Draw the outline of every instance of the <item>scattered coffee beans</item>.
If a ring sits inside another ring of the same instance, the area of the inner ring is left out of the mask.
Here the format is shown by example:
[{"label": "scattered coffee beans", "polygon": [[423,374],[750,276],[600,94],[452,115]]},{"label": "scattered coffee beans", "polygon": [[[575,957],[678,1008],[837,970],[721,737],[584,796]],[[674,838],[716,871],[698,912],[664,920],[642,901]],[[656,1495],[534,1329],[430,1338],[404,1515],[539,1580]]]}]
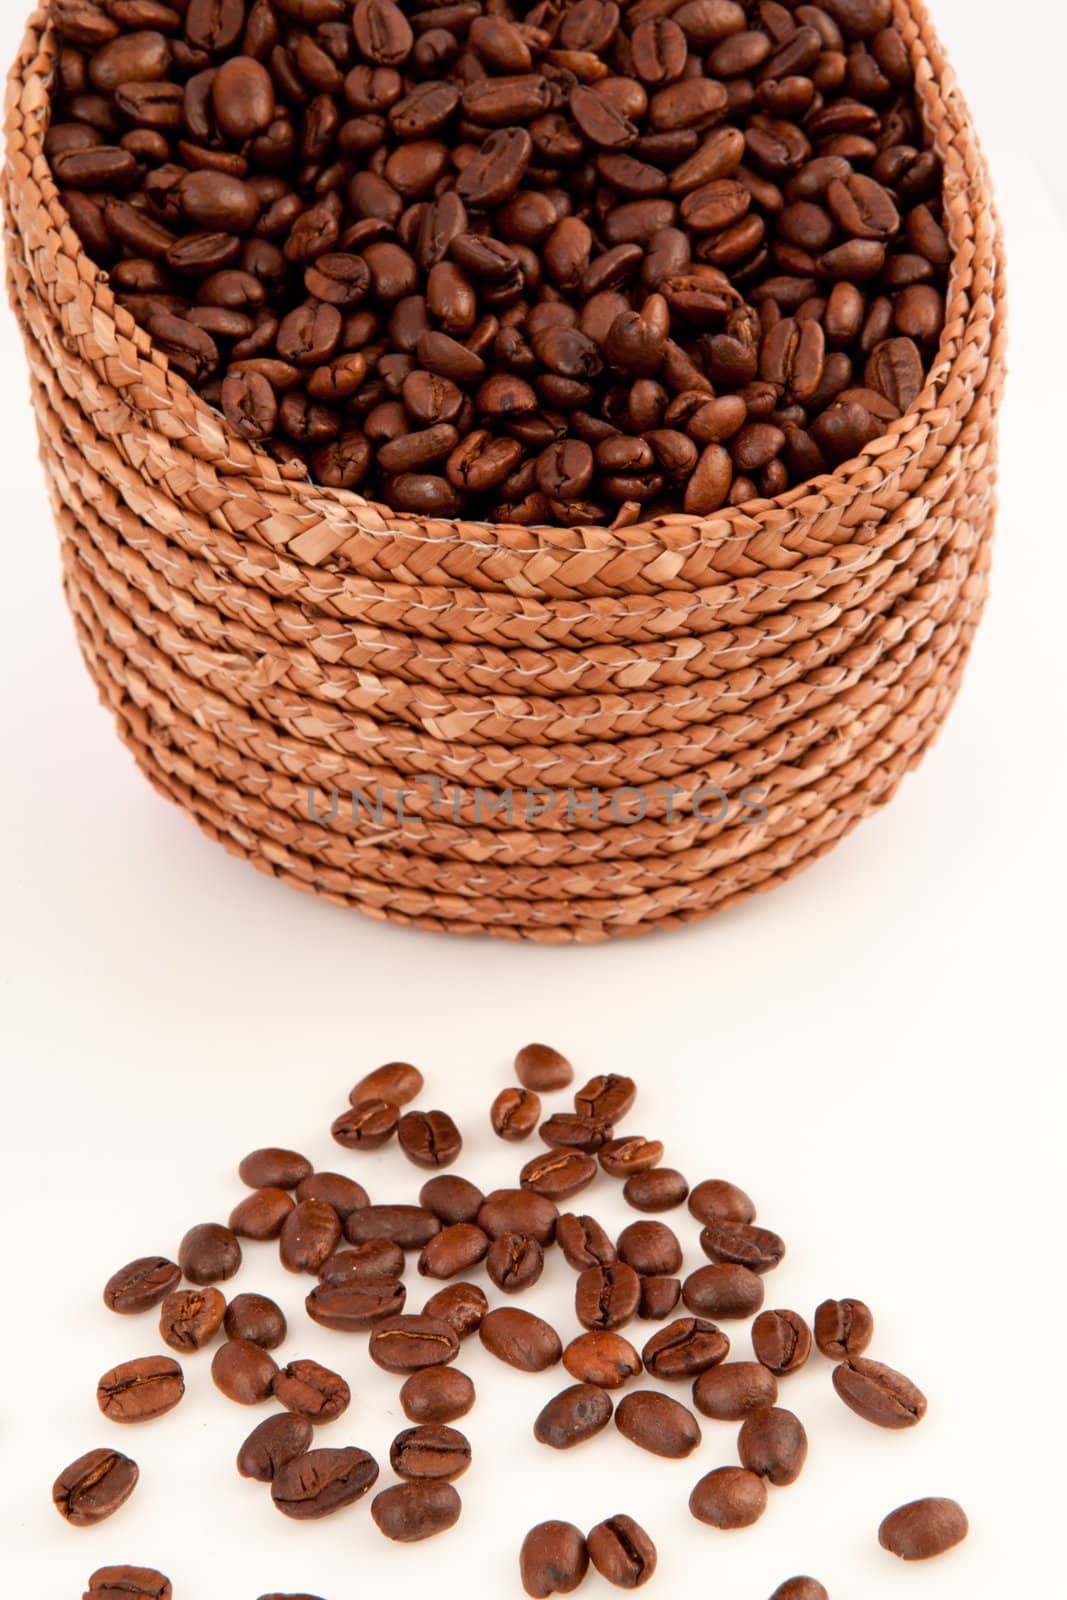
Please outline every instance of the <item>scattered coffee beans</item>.
[{"label": "scattered coffee beans", "polygon": [[961,1542],[968,1534],[968,1520],[962,1509],[954,1500],[940,1498],[927,1498],[904,1505],[887,1516],[879,1527],[879,1542],[884,1549],[907,1561],[928,1559],[942,1554]]},{"label": "scattered coffee beans", "polygon": [[91,1451],[74,1461],[60,1473],[53,1486],[52,1496],[54,1505],[66,1521],[76,1527],[90,1527],[110,1517],[129,1499],[138,1481],[139,1471],[136,1463],[119,1451],[103,1448]]}]

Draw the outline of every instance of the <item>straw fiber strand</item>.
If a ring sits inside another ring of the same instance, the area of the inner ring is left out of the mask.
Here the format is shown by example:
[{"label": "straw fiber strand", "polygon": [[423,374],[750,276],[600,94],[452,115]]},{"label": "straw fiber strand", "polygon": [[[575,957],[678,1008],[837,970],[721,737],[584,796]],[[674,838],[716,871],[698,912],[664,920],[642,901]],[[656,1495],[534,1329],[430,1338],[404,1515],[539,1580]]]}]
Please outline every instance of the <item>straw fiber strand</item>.
[{"label": "straw fiber strand", "polygon": [[[34,13],[7,88],[4,189],[8,291],[24,334],[41,449],[61,544],[65,586],[84,660],[124,742],[152,784],[225,848],[278,879],[374,917],[428,929],[564,943],[680,925],[788,880],[889,799],[938,733],[958,690],[987,592],[995,502],[996,422],[1003,372],[1003,259],[987,171],[964,104],[920,0],[894,0],[929,132],[945,169],[945,222],[954,254],[940,350],[912,411],[831,475],[702,520],[679,514],[605,528],[531,528],[415,517],[321,486],[242,440],[191,390],[121,307],[70,227],[43,151],[57,46],[45,10]],[[549,810],[527,796],[554,790]]]}]

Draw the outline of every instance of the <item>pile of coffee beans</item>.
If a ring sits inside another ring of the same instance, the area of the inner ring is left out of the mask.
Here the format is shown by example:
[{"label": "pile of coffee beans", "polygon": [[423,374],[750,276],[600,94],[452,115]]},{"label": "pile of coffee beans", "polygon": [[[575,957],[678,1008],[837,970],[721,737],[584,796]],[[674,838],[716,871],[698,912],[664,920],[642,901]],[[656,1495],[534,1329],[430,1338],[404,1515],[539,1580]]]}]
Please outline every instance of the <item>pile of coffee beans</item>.
[{"label": "pile of coffee beans", "polygon": [[845,462],[913,406],[940,340],[951,251],[943,225],[941,164],[926,142],[908,52],[887,0],[454,0],[52,0],[63,48],[46,151],[75,230],[125,306],[180,372],[245,440],[267,445],[329,487],[355,489],[400,511],[528,524],[601,524],[675,510],[699,515],[783,491]]},{"label": "pile of coffee beans", "polygon": [[[104,1286],[104,1304],[123,1317],[158,1311],[160,1340],[185,1358],[216,1341],[210,1372],[217,1390],[236,1404],[280,1407],[252,1430],[237,1454],[237,1473],[266,1487],[279,1513],[296,1520],[319,1519],[357,1502],[378,1485],[380,1463],[359,1444],[318,1445],[316,1430],[344,1416],[352,1396],[347,1378],[314,1360],[276,1356],[289,1330],[277,1303],[254,1291],[227,1299],[220,1288],[243,1267],[245,1241],[276,1241],[283,1266],[314,1281],[304,1302],[310,1319],[332,1330],[365,1333],[370,1360],[402,1381],[398,1398],[411,1425],[395,1436],[388,1455],[394,1482],[374,1495],[369,1512],[378,1529],[393,1542],[419,1542],[454,1527],[463,1509],[455,1483],[472,1467],[472,1446],[456,1425],[476,1404],[474,1383],[454,1365],[471,1336],[497,1361],[525,1373],[563,1367],[572,1380],[532,1418],[533,1437],[548,1449],[572,1451],[611,1425],[626,1444],[667,1460],[693,1457],[704,1445],[701,1418],[738,1425],[736,1460],[702,1472],[688,1499],[692,1517],[715,1530],[745,1529],[761,1518],[773,1490],[793,1484],[804,1467],[809,1442],[801,1419],[778,1403],[780,1386],[818,1350],[833,1363],[832,1387],[855,1415],[887,1430],[914,1427],[926,1413],[926,1398],[911,1379],[865,1354],[875,1334],[872,1312],[858,1299],[826,1299],[809,1321],[790,1308],[763,1309],[766,1277],[786,1255],[782,1237],[756,1222],[756,1205],[738,1185],[715,1177],[690,1186],[679,1171],[662,1166],[662,1141],[615,1131],[637,1101],[636,1083],[617,1071],[594,1076],[573,1094],[572,1108],[544,1115],[540,1097],[571,1088],[574,1069],[558,1051],[535,1043],[515,1057],[518,1085],[503,1088],[490,1109],[490,1127],[505,1142],[539,1135],[545,1149],[522,1166],[517,1186],[487,1192],[448,1170],[464,1145],[448,1113],[412,1107],[425,1088],[422,1073],[409,1063],[388,1063],[359,1080],[332,1126],[333,1139],[346,1150],[368,1151],[394,1139],[409,1162],[431,1172],[412,1203],[375,1204],[362,1184],[285,1148],[255,1149],[237,1167],[249,1191],[223,1223],[197,1223],[182,1238],[175,1256],[146,1255],[117,1270]],[[656,1572],[657,1546],[637,1520],[621,1511],[585,1533],[567,1521],[545,1521],[526,1534],[520,1552],[520,1577],[530,1597],[572,1592],[592,1568],[620,1588],[639,1588]],[[100,1377],[96,1395],[102,1415],[123,1425],[146,1423],[174,1409],[186,1393],[183,1367],[170,1355],[152,1353],[125,1360]],[[137,1489],[138,1466],[117,1448],[100,1447],[72,1462],[54,1482],[53,1503],[72,1526],[91,1527],[116,1513]],[[966,1537],[967,1519],[955,1501],[928,1498],[896,1509],[880,1524],[880,1545],[907,1561],[939,1555]],[[466,1275],[484,1267],[489,1285],[510,1298],[534,1288],[554,1247],[574,1273],[575,1334],[565,1340],[549,1322],[513,1302],[492,1306],[484,1289]],[[153,1570],[111,1566],[93,1575],[85,1600],[140,1596],[171,1600],[170,1581]],[[613,1239],[593,1215],[560,1208],[607,1176],[641,1215]],[[708,1263],[682,1277],[684,1249],[676,1231],[657,1216],[687,1204]],[[825,1588],[811,1576],[784,1581],[770,1600],[828,1600]],[[732,1340],[718,1323],[750,1319],[754,1360],[728,1360]],[[409,1256],[416,1276],[437,1285],[416,1313],[407,1308]],[[626,1335],[636,1320],[659,1325],[639,1347]]]}]

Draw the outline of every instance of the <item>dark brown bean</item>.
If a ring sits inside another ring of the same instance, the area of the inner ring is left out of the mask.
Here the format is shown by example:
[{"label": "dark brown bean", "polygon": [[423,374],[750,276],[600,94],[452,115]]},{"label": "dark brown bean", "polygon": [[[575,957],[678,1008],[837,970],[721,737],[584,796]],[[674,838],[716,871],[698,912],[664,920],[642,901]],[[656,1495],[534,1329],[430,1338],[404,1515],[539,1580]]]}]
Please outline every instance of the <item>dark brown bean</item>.
[{"label": "dark brown bean", "polygon": [[229,1399],[244,1405],[258,1404],[270,1397],[278,1368],[272,1357],[260,1346],[246,1339],[232,1339],[220,1345],[213,1358],[211,1372],[216,1387]]},{"label": "dark brown bean", "polygon": [[451,1422],[468,1413],[475,1403],[474,1385],[466,1375],[452,1368],[433,1367],[422,1369],[410,1375],[401,1387],[399,1398],[404,1413],[412,1422],[422,1424]]},{"label": "dark brown bean", "polygon": [[273,1382],[273,1396],[285,1409],[318,1425],[333,1421],[347,1409],[351,1398],[350,1386],[340,1375],[312,1360],[298,1360],[288,1364],[276,1372]]},{"label": "dark brown bean", "polygon": [[522,1048],[515,1057],[514,1070],[521,1084],[526,1088],[541,1094],[553,1092],[568,1087],[573,1080],[574,1073],[570,1062],[557,1051],[547,1045],[531,1044]]},{"label": "dark brown bean", "polygon": [[651,1390],[639,1390],[627,1394],[615,1408],[615,1422],[618,1429],[627,1439],[654,1454],[673,1459],[679,1459],[689,1455],[701,1443],[701,1430],[696,1420],[687,1408],[671,1397]]},{"label": "dark brown bean", "polygon": [[582,1272],[589,1268],[609,1266],[617,1260],[617,1251],[614,1243],[596,1220],[589,1216],[568,1213],[560,1217],[556,1229],[556,1241],[569,1265],[577,1271]]},{"label": "dark brown bean", "polygon": [[533,1527],[524,1539],[520,1554],[520,1575],[525,1592],[535,1600],[543,1600],[550,1595],[571,1593],[581,1584],[588,1570],[589,1557],[586,1539],[577,1527],[567,1522],[549,1521]]},{"label": "dark brown bean", "polygon": [[645,1368],[655,1377],[670,1380],[688,1380],[724,1361],[729,1353],[730,1343],[726,1335],[711,1322],[696,1316],[675,1320],[652,1336],[646,1344],[642,1353]]},{"label": "dark brown bean", "polygon": [[540,1122],[541,1115],[541,1101],[539,1096],[532,1091],[520,1088],[510,1087],[502,1090],[495,1099],[491,1108],[490,1119],[493,1130],[500,1138],[514,1143],[528,1138]]},{"label": "dark brown bean", "polygon": [[110,1449],[94,1449],[73,1462],[59,1474],[52,1488],[53,1504],[66,1521],[77,1528],[94,1526],[114,1514],[130,1497],[138,1482],[139,1470],[136,1463],[120,1452]]},{"label": "dark brown bean", "polygon": [[326,1283],[321,1282],[306,1296],[305,1307],[309,1317],[318,1324],[341,1332],[360,1331],[373,1327],[380,1322],[400,1314],[404,1308],[407,1293],[404,1284],[397,1279],[384,1279]]},{"label": "dark brown bean", "polygon": [[741,1421],[752,1412],[774,1406],[779,1391],[775,1375],[759,1362],[724,1362],[699,1374],[693,1386],[693,1403],[702,1414],[723,1421]]},{"label": "dark brown bean", "polygon": [[656,1547],[643,1528],[627,1515],[615,1515],[596,1525],[589,1533],[587,1543],[590,1561],[604,1579],[615,1586],[625,1589],[633,1589],[643,1586],[654,1575],[657,1564]]},{"label": "dark brown bean", "polygon": [[764,1302],[765,1289],[761,1278],[747,1267],[732,1263],[722,1263],[695,1270],[683,1283],[682,1296],[688,1308],[697,1315],[724,1319],[747,1318],[758,1312]]},{"label": "dark brown bean", "polygon": [[640,1299],[640,1280],[632,1265],[618,1261],[603,1265],[593,1265],[582,1271],[577,1280],[575,1292],[575,1306],[578,1320],[586,1329],[616,1329],[626,1325],[636,1314]]},{"label": "dark brown bean", "polygon": [[293,1519],[303,1520],[320,1518],[355,1502],[368,1492],[378,1478],[379,1470],[374,1458],[362,1448],[347,1448],[310,1450],[280,1465],[271,1482],[272,1501],[279,1511]]},{"label": "dark brown bean", "polygon": [[462,1138],[450,1115],[442,1111],[419,1112],[412,1111],[405,1114],[399,1121],[397,1132],[401,1148],[410,1161],[419,1166],[431,1169],[449,1165],[456,1159],[462,1147]]},{"label": "dark brown bean", "polygon": [[[663,1142],[636,1136],[610,1139],[602,1146],[599,1155],[600,1165],[608,1175],[624,1179],[634,1174],[649,1172],[663,1157]],[[642,471],[653,464],[651,460],[638,462],[632,459],[629,464],[611,465],[611,471]],[[608,452],[609,461],[618,462],[618,449]],[[647,440],[633,442],[645,445],[651,455],[653,450]],[[604,445],[609,445],[614,441],[608,440]]]},{"label": "dark brown bean", "polygon": [[681,1245],[673,1231],[664,1223],[652,1221],[638,1221],[627,1226],[619,1236],[617,1243],[619,1258],[641,1274],[670,1276],[681,1267],[683,1256]]},{"label": "dark brown bean", "polygon": [[484,1292],[477,1284],[462,1282],[449,1285],[438,1291],[426,1301],[422,1315],[447,1323],[462,1341],[478,1330],[488,1309],[488,1302]]},{"label": "dark brown bean", "polygon": [[504,1234],[495,1239],[488,1251],[486,1262],[488,1276],[498,1288],[507,1293],[518,1293],[535,1284],[541,1276],[544,1264],[543,1250],[537,1240],[524,1235]]},{"label": "dark brown bean", "polygon": [[576,1111],[583,1116],[602,1119],[611,1123],[617,1123],[631,1110],[636,1098],[636,1086],[632,1078],[621,1075],[608,1073],[594,1077],[575,1093],[574,1102]]},{"label": "dark brown bean", "polygon": [[83,1600],[138,1600],[139,1596],[146,1600],[172,1600],[173,1591],[169,1579],[155,1569],[137,1568],[125,1565],[100,1568],[91,1575]]},{"label": "dark brown bean", "polygon": [[689,1511],[698,1521],[723,1530],[735,1530],[751,1526],[762,1516],[767,1504],[767,1491],[763,1478],[753,1471],[737,1467],[722,1467],[709,1472],[695,1485],[689,1500]]},{"label": "dark brown bean", "polygon": [[349,1095],[350,1105],[357,1106],[370,1102],[385,1102],[402,1107],[416,1098],[424,1088],[423,1074],[415,1067],[407,1063],[389,1063],[367,1074],[354,1085]]},{"label": "dark brown bean", "polygon": [[287,1332],[286,1319],[279,1306],[270,1298],[257,1293],[246,1293],[235,1297],[225,1311],[224,1322],[227,1338],[234,1341],[248,1341],[266,1350],[273,1350],[283,1342]]},{"label": "dark brown bean", "polygon": [[775,1486],[785,1486],[794,1482],[802,1470],[807,1453],[807,1437],[803,1426],[794,1414],[777,1407],[770,1407],[749,1414],[742,1424],[738,1438],[738,1451],[742,1464],[749,1470],[765,1477]]},{"label": "dark brown bean", "polygon": [[422,1424],[403,1431],[394,1440],[390,1450],[390,1463],[395,1473],[402,1478],[418,1481],[453,1481],[468,1469],[471,1459],[471,1447],[464,1435],[451,1427],[437,1424]]},{"label": "dark brown bean", "polygon": [[552,1201],[543,1195],[527,1189],[493,1191],[486,1198],[477,1215],[477,1223],[493,1240],[504,1233],[522,1234],[536,1239],[543,1246],[551,1244],[555,1239],[559,1213]]},{"label": "dark brown bean", "polygon": [[552,1200],[569,1198],[589,1186],[597,1175],[597,1165],[592,1157],[580,1151],[563,1149],[550,1151],[527,1162],[521,1170],[520,1181],[523,1187],[541,1196]]},{"label": "dark brown bean", "polygon": [[757,1317],[752,1328],[753,1348],[759,1362],[779,1376],[798,1371],[805,1363],[812,1351],[812,1332],[802,1317],[790,1310],[766,1310]]},{"label": "dark brown bean", "polygon": [[615,1331],[595,1330],[579,1336],[566,1347],[562,1356],[564,1366],[577,1382],[605,1389],[619,1388],[641,1371],[641,1360],[632,1344]]},{"label": "dark brown bean", "polygon": [[713,1262],[745,1266],[752,1272],[763,1274],[772,1270],[779,1264],[785,1253],[785,1245],[778,1235],[766,1229],[748,1224],[715,1221],[707,1224],[701,1232],[700,1245]]},{"label": "dark brown bean", "polygon": [[372,1332],[368,1348],[372,1359],[385,1370],[404,1375],[425,1367],[445,1365],[454,1360],[459,1348],[459,1337],[448,1323],[429,1316],[400,1315],[379,1324]]},{"label": "dark brown bean", "polygon": [[534,1423],[534,1438],[554,1449],[569,1449],[602,1431],[612,1418],[613,1404],[610,1397],[603,1389],[588,1383],[578,1383],[564,1390],[545,1405]]},{"label": "dark brown bean", "polygon": [[467,1271],[486,1258],[490,1249],[490,1241],[487,1234],[474,1223],[458,1222],[444,1228],[424,1245],[417,1263],[420,1275],[438,1278],[450,1278]]},{"label": "dark brown bean", "polygon": [[481,1190],[468,1180],[453,1174],[443,1174],[428,1180],[419,1191],[420,1205],[437,1216],[444,1226],[475,1222],[486,1199]]},{"label": "dark brown bean", "polygon": [[848,1358],[834,1369],[833,1380],[835,1391],[848,1407],[865,1420],[886,1429],[901,1429],[913,1426],[921,1421],[927,1410],[927,1399],[911,1380],[884,1364],[861,1357]]},{"label": "dark brown bean", "polygon": [[827,1300],[821,1303],[815,1312],[814,1329],[815,1342],[822,1354],[837,1362],[863,1355],[870,1343],[874,1332],[873,1314],[864,1302],[852,1299],[839,1300]]},{"label": "dark brown bean", "polygon": [[624,1198],[632,1208],[644,1212],[657,1213],[673,1209],[684,1203],[689,1193],[688,1183],[680,1172],[675,1169],[657,1167],[653,1168],[640,1168],[627,1177],[623,1189]]},{"label": "dark brown bean", "polygon": [[397,1244],[403,1250],[419,1250],[441,1227],[440,1221],[431,1211],[421,1206],[400,1205],[372,1205],[361,1208],[349,1215],[344,1224],[344,1233],[347,1240],[354,1245],[383,1240]]},{"label": "dark brown bean", "polygon": [[312,1199],[301,1202],[286,1216],[280,1233],[279,1248],[281,1262],[289,1271],[317,1273],[325,1261],[334,1253],[341,1236],[341,1222],[336,1212],[325,1201]]},{"label": "dark brown bean", "polygon": [[188,1231],[181,1241],[178,1254],[178,1262],[185,1277],[191,1282],[200,1286],[221,1282],[231,1278],[239,1270],[242,1259],[241,1246],[235,1234],[230,1229],[210,1223],[198,1225]]},{"label": "dark brown bean", "polygon": [[262,1482],[270,1483],[282,1467],[301,1456],[310,1448],[314,1434],[312,1423],[306,1416],[287,1413],[269,1417],[252,1431],[241,1446],[237,1456],[237,1468],[240,1476]]},{"label": "dark brown bean", "polygon": [[178,1265],[164,1257],[150,1256],[134,1260],[113,1274],[105,1286],[103,1293],[104,1304],[111,1310],[120,1314],[136,1314],[153,1308],[178,1286],[182,1273]]},{"label": "dark brown bean", "polygon": [[167,1296],[160,1307],[160,1336],[170,1348],[186,1353],[201,1349],[212,1340],[222,1326],[227,1307],[225,1297],[215,1287],[199,1290],[177,1290]]},{"label": "dark brown bean", "polygon": [[879,1543],[884,1549],[906,1561],[928,1559],[943,1554],[966,1538],[969,1530],[967,1516],[956,1501],[940,1498],[927,1498],[901,1506],[884,1519],[879,1529]]},{"label": "dark brown bean", "polygon": [[480,1323],[479,1336],[484,1347],[501,1361],[522,1371],[541,1372],[558,1363],[563,1352],[561,1342],[555,1331],[548,1323],[528,1312],[516,1308],[502,1307],[489,1312]]}]

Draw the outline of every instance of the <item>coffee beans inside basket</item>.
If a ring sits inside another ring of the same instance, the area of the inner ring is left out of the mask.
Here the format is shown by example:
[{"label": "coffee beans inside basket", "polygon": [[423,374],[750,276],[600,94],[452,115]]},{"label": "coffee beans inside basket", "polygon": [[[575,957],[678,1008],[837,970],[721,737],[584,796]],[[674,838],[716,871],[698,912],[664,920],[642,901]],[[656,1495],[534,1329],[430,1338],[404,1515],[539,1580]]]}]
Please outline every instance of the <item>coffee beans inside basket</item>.
[{"label": "coffee beans inside basket", "polygon": [[[600,1451],[589,1481],[611,1485],[610,1450],[644,1454],[648,1472],[693,1467],[675,1505],[716,1536],[751,1527],[803,1470],[809,1446],[802,1399],[823,1354],[837,1394],[857,1417],[888,1430],[916,1426],[927,1400],[911,1378],[865,1353],[877,1338],[874,1313],[859,1299],[823,1299],[811,1320],[792,1308],[763,1309],[764,1289],[787,1252],[783,1238],[762,1223],[750,1195],[722,1177],[689,1182],[665,1161],[664,1144],[621,1128],[639,1098],[635,1079],[617,1070],[596,1074],[574,1091],[571,1063],[549,1046],[532,1045],[515,1056],[516,1085],[502,1087],[482,1128],[483,1147],[501,1155],[495,1136],[541,1141],[536,1155],[515,1152],[518,1187],[481,1188],[478,1151],[446,1111],[424,1109],[422,1073],[396,1062],[368,1074],[350,1093],[348,1130],[365,1114],[404,1131],[374,1158],[407,1175],[409,1199],[377,1203],[364,1185],[282,1146],[260,1148],[242,1160],[237,1174],[249,1188],[227,1226],[199,1222],[184,1235],[175,1256],[146,1255],[111,1274],[104,1303],[124,1319],[151,1311],[161,1339],[184,1363],[139,1344],[98,1381],[97,1399],[105,1420],[146,1425],[177,1407],[190,1381],[259,1412],[236,1456],[236,1472],[291,1520],[318,1521],[368,1500],[367,1523],[396,1545],[444,1536],[461,1520],[463,1484],[494,1467],[456,1425],[477,1406],[476,1382],[461,1367],[493,1366],[536,1445],[564,1455]],[[517,1538],[521,1581],[530,1596],[571,1593],[593,1570],[618,1588],[639,1588],[653,1579],[668,1525],[647,1532],[643,1520],[662,1497],[659,1484],[643,1506],[601,1505],[601,1521],[587,1530],[552,1517],[566,1502],[543,1505],[549,1518]],[[133,1460],[102,1442],[62,1470],[52,1490],[57,1510],[73,1528],[91,1527],[117,1514],[137,1489],[141,1472]],[[884,1549],[909,1561],[941,1555],[965,1538],[967,1518],[953,1500],[915,1500],[884,1517],[877,1535]],[[286,1309],[251,1285],[230,1297],[217,1285],[252,1269],[256,1251],[273,1246],[312,1322],[331,1331],[336,1353],[327,1365],[290,1346],[299,1299]],[[394,1388],[408,1426],[393,1432],[386,1464],[354,1438],[369,1401],[357,1367],[365,1351]],[[89,1597],[171,1596],[171,1581],[151,1568],[110,1567],[89,1579]],[[598,1196],[640,1213],[614,1236],[594,1212],[560,1209],[577,1184],[595,1208]],[[536,1311],[541,1280],[553,1275],[573,1296],[573,1312],[557,1327]],[[771,1600],[829,1600],[817,1578],[783,1580]],[[366,1162],[367,1141],[342,1139],[353,1164]],[[602,20],[599,0],[584,0],[585,29]],[[226,6],[202,13],[214,29],[226,21]],[[467,1172],[438,1170],[463,1154]],[[712,11],[730,0],[686,0]],[[672,1224],[641,1213],[673,1210]]]},{"label": "coffee beans inside basket", "polygon": [[46,148],[73,225],[122,305],[236,433],[331,487],[355,489],[400,511],[531,524],[596,524],[674,509],[701,515],[800,483],[851,457],[914,406],[941,335],[950,247],[942,226],[940,161],[926,143],[907,47],[886,0],[824,0],[823,4],[582,0],[476,0],[447,7],[377,0],[55,0],[63,54]]}]

